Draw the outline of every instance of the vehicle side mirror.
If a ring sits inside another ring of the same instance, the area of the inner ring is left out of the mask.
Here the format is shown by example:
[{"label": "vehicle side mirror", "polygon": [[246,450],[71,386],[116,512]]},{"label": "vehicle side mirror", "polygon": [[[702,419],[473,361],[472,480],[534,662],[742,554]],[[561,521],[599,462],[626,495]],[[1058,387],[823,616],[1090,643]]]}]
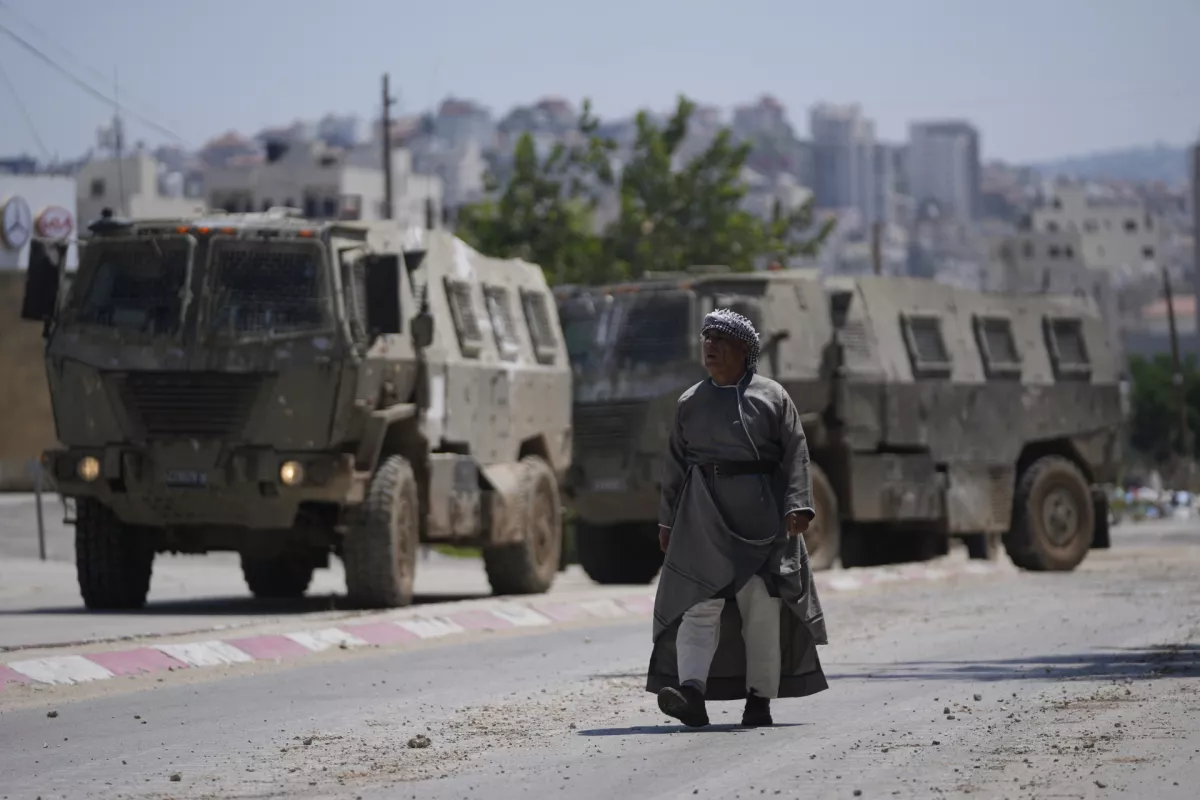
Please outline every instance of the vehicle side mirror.
[{"label": "vehicle side mirror", "polygon": [[368,257],[364,260],[367,328],[373,338],[379,335],[398,334],[402,332],[400,313],[400,257],[396,255],[377,255]]},{"label": "vehicle side mirror", "polygon": [[426,310],[424,310],[412,318],[410,326],[414,347],[418,349],[423,349],[429,346],[433,342],[434,328],[434,321],[433,316]]},{"label": "vehicle side mirror", "polygon": [[26,276],[21,314],[21,319],[46,323],[51,322],[57,310],[60,276],[59,267],[60,259],[65,259],[65,246],[60,246],[57,253],[45,242],[36,239],[31,242],[28,270]]}]

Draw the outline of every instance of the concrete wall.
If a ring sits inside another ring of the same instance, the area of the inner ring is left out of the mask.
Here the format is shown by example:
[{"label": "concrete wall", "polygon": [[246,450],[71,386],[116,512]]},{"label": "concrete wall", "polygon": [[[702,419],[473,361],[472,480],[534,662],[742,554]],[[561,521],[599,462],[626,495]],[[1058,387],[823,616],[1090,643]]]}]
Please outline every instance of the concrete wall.
[{"label": "concrete wall", "polygon": [[[0,175],[0,206],[11,197],[20,197],[26,201],[35,220],[44,209],[50,206],[59,206],[66,209],[75,217],[73,236],[77,234],[79,226],[76,210],[76,181],[71,177],[40,175]],[[0,270],[24,269],[27,265],[30,247],[27,242],[19,251],[9,249],[0,239]],[[76,262],[76,251],[73,245],[68,252],[68,268],[73,268]]]},{"label": "concrete wall", "polygon": [[44,449],[55,446],[56,438],[43,359],[42,325],[21,320],[19,316],[24,287],[24,272],[0,268],[0,491],[30,491],[33,487],[33,479],[29,469],[30,462],[37,460]]}]

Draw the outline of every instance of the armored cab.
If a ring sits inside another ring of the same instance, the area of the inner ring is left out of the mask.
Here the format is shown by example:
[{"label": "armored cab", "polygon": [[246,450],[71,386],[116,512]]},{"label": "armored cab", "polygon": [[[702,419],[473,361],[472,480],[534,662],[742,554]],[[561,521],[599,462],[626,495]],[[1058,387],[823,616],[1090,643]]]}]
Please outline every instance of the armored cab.
[{"label": "armored cab", "polygon": [[1107,546],[1106,496],[1094,486],[1115,478],[1121,426],[1119,367],[1098,311],[1087,299],[993,295],[910,278],[821,278],[813,271],[784,271],[733,275],[693,275],[558,293],[563,325],[575,324],[579,340],[573,345],[575,454],[565,493],[577,516],[578,558],[594,580],[607,583],[650,581],[662,563],[655,539],[659,468],[677,396],[705,374],[700,364],[700,320],[713,306],[730,307],[752,319],[762,338],[761,373],[782,383],[801,412],[812,456],[817,521],[805,535],[815,569],[829,568],[840,558],[848,567],[927,557],[946,551],[949,536],[963,537],[974,556],[990,558],[1001,535],[1014,563],[1030,569],[1072,569],[1092,546]]},{"label": "armored cab", "polygon": [[410,603],[419,541],[482,545],[489,580],[497,593],[545,592],[557,571],[561,544],[559,482],[570,464],[570,373],[552,296],[537,265],[486,258],[445,232],[405,231],[391,223],[305,221],[286,209],[262,214],[216,214],[204,219],[100,221],[82,243],[78,275],[69,290],[62,285],[55,253],[38,243],[30,266],[23,317],[45,323],[47,370],[60,448],[43,456],[63,495],[74,499],[79,582],[86,605],[92,609],[139,608],[146,598],[155,553],[237,550],[248,585],[257,597],[299,597],[332,552],[342,558],[351,601],[372,608]]}]

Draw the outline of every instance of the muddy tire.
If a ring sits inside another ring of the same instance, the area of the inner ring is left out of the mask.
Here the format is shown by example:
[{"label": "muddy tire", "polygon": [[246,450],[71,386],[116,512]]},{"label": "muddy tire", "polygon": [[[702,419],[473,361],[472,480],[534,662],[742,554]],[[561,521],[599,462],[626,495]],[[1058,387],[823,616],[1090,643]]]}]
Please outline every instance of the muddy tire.
[{"label": "muddy tire", "polygon": [[149,589],[155,552],[146,530],[121,522],[110,509],[93,499],[83,497],[77,501],[75,546],[78,582],[85,605],[89,610],[128,610],[143,608]]},{"label": "muddy tire", "polygon": [[823,471],[814,462],[810,467],[813,489],[813,502],[816,515],[807,531],[803,534],[805,545],[809,554],[811,569],[817,571],[830,569],[839,559],[841,548],[841,529],[837,498],[832,486]]},{"label": "muddy tire", "polygon": [[605,526],[591,525],[579,522],[574,529],[579,562],[590,579],[601,585],[644,585],[650,583],[659,572],[665,558],[657,539],[657,523],[629,523]]},{"label": "muddy tire", "polygon": [[294,558],[267,558],[243,555],[240,560],[246,585],[257,599],[295,599],[303,597],[311,581],[315,568],[302,560]]},{"label": "muddy tire", "polygon": [[348,533],[343,543],[342,558],[345,569],[348,598],[353,605],[364,608],[391,608],[409,605],[412,601],[419,535],[419,505],[417,487],[411,466],[401,456],[390,456],[380,465],[372,478],[357,522]]},{"label": "muddy tire", "polygon": [[1036,571],[1071,571],[1083,560],[1092,544],[1095,530],[1094,507],[1089,484],[1077,466],[1065,458],[1048,456],[1036,461],[1021,474],[1015,492],[1011,530],[1004,536],[1004,544],[1010,558],[1019,568]]},{"label": "muddy tire", "polygon": [[527,456],[520,461],[521,473],[516,501],[518,519],[515,523],[523,535],[519,543],[488,546],[482,550],[486,572],[494,593],[500,595],[541,594],[549,589],[559,568],[563,542],[562,512],[557,479],[549,464],[539,456]]}]

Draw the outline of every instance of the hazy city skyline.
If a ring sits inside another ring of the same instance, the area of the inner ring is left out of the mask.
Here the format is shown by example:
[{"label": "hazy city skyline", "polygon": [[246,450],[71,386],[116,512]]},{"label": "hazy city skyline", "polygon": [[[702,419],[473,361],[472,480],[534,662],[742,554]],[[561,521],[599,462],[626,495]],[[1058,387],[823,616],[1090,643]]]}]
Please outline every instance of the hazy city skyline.
[{"label": "hazy city skyline", "polygon": [[[1162,0],[1140,5],[1128,0],[1014,0],[999,8],[945,0],[840,3],[743,1],[731,17],[728,5],[705,0],[646,2],[619,0],[580,9],[544,0],[449,5],[377,0],[343,0],[333,13],[313,13],[297,2],[210,0],[200,13],[155,0],[122,0],[105,5],[74,0],[0,0],[0,22],[103,94],[111,96],[116,72],[122,97],[136,113],[178,134],[189,148],[232,128],[250,134],[264,127],[334,113],[377,114],[380,74],[390,72],[402,112],[424,111],[449,94],[479,101],[498,114],[546,95],[592,99],[602,118],[624,117],[640,108],[669,109],[677,92],[727,109],[769,92],[783,102],[799,135],[808,136],[807,109],[816,102],[860,103],[884,141],[904,141],[912,120],[953,117],[968,119],[981,130],[983,158],[1025,162],[1164,141],[1177,145],[1200,135],[1200,113],[1188,99],[1200,62],[1193,38],[1200,29],[1200,5],[1191,0]],[[94,144],[95,130],[111,116],[111,107],[0,33],[0,154],[75,157]],[[171,143],[171,139],[131,115],[126,119],[129,142]]]}]

